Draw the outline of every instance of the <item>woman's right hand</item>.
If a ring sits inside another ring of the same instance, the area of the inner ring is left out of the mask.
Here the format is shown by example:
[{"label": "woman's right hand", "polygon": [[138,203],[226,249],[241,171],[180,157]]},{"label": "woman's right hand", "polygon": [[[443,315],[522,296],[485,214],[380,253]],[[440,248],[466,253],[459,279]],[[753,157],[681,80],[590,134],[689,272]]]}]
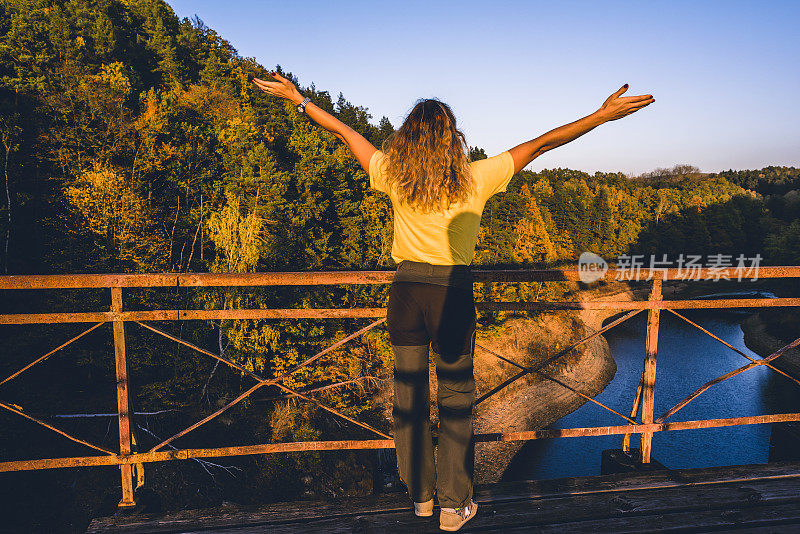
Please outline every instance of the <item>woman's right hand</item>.
[{"label": "woman's right hand", "polygon": [[290,101],[296,104],[301,103],[303,99],[302,95],[291,81],[276,72],[270,72],[270,75],[279,81],[271,82],[255,78],[252,79],[253,83],[266,92],[270,94]]},{"label": "woman's right hand", "polygon": [[625,84],[617,91],[608,97],[600,108],[596,113],[606,121],[616,120],[631,114],[648,105],[655,101],[652,95],[643,95],[624,97],[620,97],[628,88],[628,84]]},{"label": "woman's right hand", "polygon": [[[358,132],[312,102],[309,102],[305,109],[307,117],[344,142],[348,147],[366,173],[369,173],[369,164],[372,156],[376,151],[375,147]],[[291,101],[295,104],[299,104],[304,100],[303,96],[292,82],[288,79],[276,72],[269,72],[277,81],[267,81],[256,78],[252,80],[255,85],[271,95]]]}]

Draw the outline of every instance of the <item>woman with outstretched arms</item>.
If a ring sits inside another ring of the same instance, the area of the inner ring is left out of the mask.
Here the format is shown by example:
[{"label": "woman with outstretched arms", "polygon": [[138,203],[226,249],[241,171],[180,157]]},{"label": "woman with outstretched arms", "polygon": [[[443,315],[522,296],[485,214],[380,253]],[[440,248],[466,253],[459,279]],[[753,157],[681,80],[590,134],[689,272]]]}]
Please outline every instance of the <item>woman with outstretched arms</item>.
[{"label": "woman with outstretched arms", "polygon": [[[570,142],[602,124],[625,117],[655,101],[651,95],[624,96],[628,83],[607,98],[597,111],[487,159],[470,162],[468,145],[449,106],[436,99],[419,100],[396,132],[378,150],[360,134],[305,98],[289,79],[273,72],[276,81],[252,80],[260,88],[270,94],[291,101],[309,118],[344,142],[369,177],[371,187],[390,195],[394,213],[393,259],[398,264],[389,295],[386,320],[394,356],[394,433],[399,475],[406,485],[417,515],[432,516],[434,491],[441,507],[440,529],[454,532],[475,515],[477,504],[472,501],[474,452],[472,416],[475,400],[473,369],[476,317],[471,269],[480,219],[486,201],[494,194],[505,191],[513,175],[543,153]],[[436,362],[439,421],[438,458],[435,462],[430,425],[428,367],[431,348]]]}]

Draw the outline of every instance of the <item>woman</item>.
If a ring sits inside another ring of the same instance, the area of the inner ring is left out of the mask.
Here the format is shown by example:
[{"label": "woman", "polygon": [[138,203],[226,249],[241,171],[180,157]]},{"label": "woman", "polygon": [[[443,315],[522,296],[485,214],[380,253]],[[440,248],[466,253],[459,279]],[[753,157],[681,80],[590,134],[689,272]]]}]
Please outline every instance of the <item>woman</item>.
[{"label": "woman", "polygon": [[[472,364],[476,323],[470,266],[474,253],[481,214],[486,201],[494,194],[505,190],[513,175],[543,153],[571,141],[606,122],[624,117],[654,102],[652,95],[622,97],[629,84],[610,95],[596,112],[487,159],[469,163],[468,147],[449,106],[435,99],[418,101],[396,133],[385,141],[381,151],[348,126],[304,98],[290,81],[274,72],[275,81],[252,80],[257,86],[273,95],[292,101],[314,121],[344,141],[368,175],[371,187],[390,195],[394,212],[394,238],[391,257],[399,264],[391,287],[387,311],[387,324],[395,358],[394,435],[400,476],[407,486],[417,516],[432,516],[434,487],[441,507],[440,529],[454,532],[475,515],[478,505],[471,500],[474,451],[472,413],[476,398]],[[435,463],[429,419],[428,358],[432,346],[438,381],[437,401],[439,414],[438,462]]]}]

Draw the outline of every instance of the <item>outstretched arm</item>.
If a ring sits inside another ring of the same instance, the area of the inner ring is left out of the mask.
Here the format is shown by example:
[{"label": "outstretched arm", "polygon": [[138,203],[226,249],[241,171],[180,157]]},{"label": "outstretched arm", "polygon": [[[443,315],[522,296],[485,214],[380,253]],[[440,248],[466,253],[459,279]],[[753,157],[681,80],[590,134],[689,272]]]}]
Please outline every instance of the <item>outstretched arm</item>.
[{"label": "outstretched arm", "polygon": [[[376,150],[374,146],[360,134],[338,119],[317,106],[312,101],[305,106],[305,113],[317,124],[332,133],[346,144],[364,170],[368,173],[370,159]],[[271,75],[279,81],[273,82],[266,81],[256,78],[252,80],[259,88],[275,96],[291,101],[296,105],[301,103],[304,98],[291,81],[273,71]]]},{"label": "outstretched arm", "polygon": [[616,92],[608,97],[601,107],[595,112],[578,120],[550,131],[536,138],[521,144],[509,150],[514,161],[514,173],[518,172],[531,162],[535,158],[547,151],[570,142],[604,123],[624,117],[654,102],[652,95],[644,95],[625,97],[620,96],[629,88],[627,83]]}]

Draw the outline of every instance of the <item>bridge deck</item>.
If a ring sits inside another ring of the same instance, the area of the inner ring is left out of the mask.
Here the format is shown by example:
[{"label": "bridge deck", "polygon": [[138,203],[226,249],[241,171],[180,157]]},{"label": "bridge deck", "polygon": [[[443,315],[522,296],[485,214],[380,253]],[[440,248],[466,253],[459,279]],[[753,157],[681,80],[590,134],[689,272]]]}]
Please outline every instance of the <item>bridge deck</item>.
[{"label": "bridge deck", "polygon": [[[800,462],[781,462],[772,464],[647,472],[506,483],[475,487],[475,499],[479,504],[478,514],[461,531],[534,532],[651,532],[656,530],[704,532],[800,532]],[[302,501],[247,507],[231,506],[213,509],[187,510],[160,515],[132,514],[94,519],[87,532],[150,533],[185,532],[222,533],[399,532],[438,532],[438,507],[432,518],[417,518],[404,494],[385,494],[376,496],[326,501]]]}]

